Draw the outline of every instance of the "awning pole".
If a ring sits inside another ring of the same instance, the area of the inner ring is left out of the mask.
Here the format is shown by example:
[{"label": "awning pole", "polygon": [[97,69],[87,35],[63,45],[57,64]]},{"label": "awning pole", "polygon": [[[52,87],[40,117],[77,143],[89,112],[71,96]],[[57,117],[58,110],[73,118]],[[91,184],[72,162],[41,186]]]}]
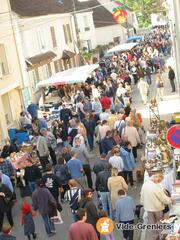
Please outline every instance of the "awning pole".
[{"label": "awning pole", "polygon": [[41,93],[42,101],[44,110],[45,112],[45,88],[41,88]]}]

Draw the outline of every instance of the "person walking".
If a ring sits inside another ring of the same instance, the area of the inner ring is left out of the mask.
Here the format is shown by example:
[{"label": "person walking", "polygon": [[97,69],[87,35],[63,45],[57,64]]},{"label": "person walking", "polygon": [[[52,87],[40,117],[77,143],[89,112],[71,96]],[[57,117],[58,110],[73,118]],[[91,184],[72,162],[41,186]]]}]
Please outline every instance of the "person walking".
[{"label": "person walking", "polygon": [[37,151],[40,162],[43,169],[44,172],[46,168],[46,166],[49,162],[49,151],[46,139],[42,134],[40,129],[40,134],[42,135],[39,135],[37,142]]},{"label": "person walking", "polygon": [[124,164],[122,158],[120,156],[120,149],[118,147],[114,147],[116,148],[113,148],[112,152],[113,156],[109,158],[109,163],[111,164],[112,168],[117,168],[118,170],[118,174],[119,176],[123,176],[123,172]]},{"label": "person walking", "polygon": [[164,90],[164,83],[161,75],[159,73],[156,79],[157,94],[157,98],[160,98],[161,102],[163,100]]},{"label": "person walking", "polygon": [[75,141],[75,147],[71,149],[74,150],[77,152],[77,158],[82,162],[83,166],[84,174],[86,175],[87,179],[88,187],[92,189],[93,189],[93,185],[91,173],[90,159],[89,155],[85,146],[81,146],[81,140],[78,138],[76,138]]},{"label": "person walking", "polygon": [[74,222],[78,221],[78,219],[77,212],[79,207],[79,203],[82,198],[82,189],[78,187],[78,183],[74,180],[76,179],[70,179],[68,183],[70,189],[66,192],[65,196],[65,200],[68,201],[71,209],[73,220]]},{"label": "person walking", "polygon": [[135,163],[134,158],[132,151],[132,147],[130,141],[126,141],[125,143],[124,141],[124,145],[120,148],[120,155],[122,158],[124,166],[123,171],[123,176],[127,184],[128,184],[128,181],[132,187],[134,185],[133,176],[133,171],[135,167]]},{"label": "person walking", "polygon": [[[118,192],[118,197],[119,197],[116,203],[116,218],[115,218],[117,223],[130,224],[134,224],[134,220],[135,216],[134,217],[135,208],[135,204],[133,198],[127,195],[123,189],[120,189]],[[123,230],[123,234],[124,238],[129,240],[133,240],[133,237],[134,231],[130,229],[126,230]]]},{"label": "person walking", "polygon": [[107,157],[106,159],[106,154],[101,154],[100,159],[96,162],[95,163],[93,169],[93,170],[96,175],[97,178],[98,173],[105,170],[105,169],[108,164]]},{"label": "person walking", "polygon": [[90,117],[92,116],[91,115],[90,113],[86,113],[85,117],[82,121],[82,122],[84,125],[86,129],[88,143],[89,145],[90,151],[92,151],[94,147],[94,136],[96,124],[94,119]]},{"label": "person walking", "polygon": [[123,177],[122,176],[118,176],[118,169],[116,168],[112,168],[111,172],[111,176],[112,177],[108,178],[108,188],[110,192],[112,205],[113,213],[113,220],[115,216],[115,205],[118,198],[118,190],[123,189],[125,191],[129,190],[128,189],[128,186],[125,181]]},{"label": "person walking", "polygon": [[169,71],[168,74],[168,78],[169,78],[172,90],[172,92],[175,92],[175,84],[174,80],[175,78],[175,73],[173,69],[172,70],[171,66],[168,67]]},{"label": "person walking", "polygon": [[[35,216],[35,212],[32,212],[30,205],[28,203],[24,203],[22,207],[21,218],[21,223],[24,227],[24,235],[27,236],[28,240],[35,239],[37,238],[37,234],[35,232],[35,224],[33,218]],[[32,234],[32,239],[31,237]]]},{"label": "person walking", "polygon": [[12,216],[12,193],[8,187],[2,183],[2,178],[0,178],[0,232],[2,229],[4,217],[4,214],[6,214],[10,225],[11,225],[12,228],[14,224]]},{"label": "person walking", "polygon": [[83,193],[83,197],[81,201],[80,202],[79,207],[82,208],[86,209],[87,213],[87,221],[85,222],[92,224],[92,225],[96,231],[96,224],[98,220],[99,216],[98,218],[98,212],[96,207],[93,201],[93,193],[92,189],[84,189]]},{"label": "person walking", "polygon": [[121,136],[122,140],[127,139],[129,142],[130,140],[131,146],[132,144],[132,149],[133,155],[136,161],[137,155],[137,148],[138,144],[142,143],[141,142],[140,137],[136,128],[132,126],[131,125],[131,120],[130,118],[126,118],[126,127],[123,129],[122,134]]},{"label": "person walking", "polygon": [[85,188],[86,186],[86,180],[84,175],[84,171],[82,162],[78,159],[77,158],[77,152],[74,150],[72,150],[71,153],[71,158],[68,162],[67,164],[68,168],[70,174],[72,179],[75,179],[78,183],[80,187]]},{"label": "person walking", "polygon": [[14,192],[13,186],[11,181],[9,177],[0,170],[0,179],[2,179],[2,183],[7,186],[12,193]]},{"label": "person walking", "polygon": [[115,147],[116,143],[112,136],[112,131],[107,131],[106,134],[105,138],[101,140],[102,153],[103,153],[107,154],[113,147],[114,145]]},{"label": "person walking", "polygon": [[31,193],[33,193],[33,192],[36,188],[36,182],[37,180],[42,178],[42,174],[38,166],[34,164],[33,165],[32,159],[29,158],[27,161],[27,166],[25,168],[24,178],[27,182],[29,186]]},{"label": "person walking", "polygon": [[65,160],[62,156],[61,154],[58,159],[58,163],[55,165],[54,170],[55,175],[58,177],[62,185],[63,191],[61,191],[61,202],[64,202],[64,197],[67,190],[69,190],[69,187],[68,182],[71,178],[70,173],[69,173],[67,164]]},{"label": "person walking", "polygon": [[143,78],[140,78],[140,80],[138,84],[138,88],[140,92],[141,97],[144,104],[146,105],[148,100],[148,92],[149,86],[147,82],[145,82]]},{"label": "person walking", "polygon": [[[165,207],[165,205],[171,204],[172,202],[171,198],[167,196],[162,188],[161,189],[160,183],[162,180],[162,175],[158,174],[154,174],[150,179],[143,184],[141,191],[141,202],[144,206],[144,210],[147,211],[148,219],[148,224],[157,224],[163,217],[163,211]],[[157,240],[160,233],[160,231],[156,230],[154,230],[148,233],[149,237],[148,239],[153,240]]]},{"label": "person walking", "polygon": [[44,128],[42,129],[41,130],[42,135],[46,138],[48,149],[49,149],[49,153],[51,157],[53,164],[54,165],[56,165],[57,164],[56,155],[55,151],[57,147],[57,141],[55,137],[51,132]]},{"label": "person walking", "polygon": [[44,184],[42,179],[36,182],[37,186],[36,190],[33,192],[32,197],[32,205],[35,211],[37,211],[38,210],[42,217],[47,235],[50,237],[54,235],[56,233],[55,230],[54,222],[50,219],[49,214],[50,204],[54,206],[55,210],[56,208],[56,201],[48,189],[44,187]]},{"label": "person walking", "polygon": [[56,201],[56,205],[59,212],[63,211],[62,210],[62,208],[59,202],[59,192],[63,191],[62,190],[62,184],[60,180],[53,172],[52,166],[51,164],[47,164],[46,167],[46,173],[42,178],[43,182],[45,187],[49,190]]},{"label": "person walking", "polygon": [[112,211],[112,207],[110,194],[107,183],[108,183],[108,180],[111,176],[111,171],[112,167],[111,164],[107,164],[104,170],[99,172],[97,175],[96,186],[96,192],[97,190],[100,194],[100,198],[102,203],[102,207],[108,214],[111,219],[112,219],[113,216]]},{"label": "person walking", "polygon": [[80,208],[82,209],[79,209],[77,215],[79,220],[71,225],[68,232],[68,240],[90,240],[88,239],[94,240],[98,240],[97,234],[96,233],[92,225],[88,223],[87,222],[87,211],[88,210]]}]

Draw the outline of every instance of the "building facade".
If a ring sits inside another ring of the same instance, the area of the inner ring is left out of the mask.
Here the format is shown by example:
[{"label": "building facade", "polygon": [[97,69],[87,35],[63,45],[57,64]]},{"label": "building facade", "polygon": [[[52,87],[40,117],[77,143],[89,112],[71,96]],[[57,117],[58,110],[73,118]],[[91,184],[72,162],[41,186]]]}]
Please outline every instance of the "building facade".
[{"label": "building facade", "polygon": [[21,107],[23,104],[21,92],[22,86],[22,76],[20,66],[19,58],[15,41],[14,32],[12,26],[12,20],[10,11],[9,0],[1,0],[0,9],[0,68],[0,125],[0,145],[4,144],[4,140],[8,138],[8,129],[17,127],[18,125],[19,114],[21,110]]},{"label": "building facade", "polygon": [[16,26],[16,40],[18,48],[20,55],[22,70],[24,74],[24,81],[23,98],[26,107],[30,99],[34,102],[38,102],[40,95],[39,90],[36,89],[36,85],[39,81],[44,80],[49,78],[53,75],[59,72],[79,65],[79,54],[76,43],[75,38],[76,40],[75,34],[73,17],[69,14],[54,14],[56,15],[41,16],[22,18],[14,15],[14,26]]}]

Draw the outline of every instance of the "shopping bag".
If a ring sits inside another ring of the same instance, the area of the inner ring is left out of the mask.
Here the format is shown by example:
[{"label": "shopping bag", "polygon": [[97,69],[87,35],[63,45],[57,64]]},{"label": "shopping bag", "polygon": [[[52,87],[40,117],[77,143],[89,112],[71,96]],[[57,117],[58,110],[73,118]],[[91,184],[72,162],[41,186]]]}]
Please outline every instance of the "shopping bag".
[{"label": "shopping bag", "polygon": [[61,215],[59,211],[57,211],[57,216],[51,217],[51,221],[55,222],[53,223],[56,224],[62,224],[63,222]]}]

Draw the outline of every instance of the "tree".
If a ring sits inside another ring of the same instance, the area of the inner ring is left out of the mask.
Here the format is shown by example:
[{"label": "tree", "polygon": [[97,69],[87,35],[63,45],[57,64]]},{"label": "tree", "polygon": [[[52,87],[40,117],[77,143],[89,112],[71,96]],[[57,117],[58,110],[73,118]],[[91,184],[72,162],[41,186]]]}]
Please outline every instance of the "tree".
[{"label": "tree", "polygon": [[132,9],[132,10],[136,12],[140,28],[141,27],[147,27],[149,26],[151,22],[150,15],[153,13],[159,13],[163,11],[162,2],[162,0],[123,0],[122,2],[128,7]]}]

